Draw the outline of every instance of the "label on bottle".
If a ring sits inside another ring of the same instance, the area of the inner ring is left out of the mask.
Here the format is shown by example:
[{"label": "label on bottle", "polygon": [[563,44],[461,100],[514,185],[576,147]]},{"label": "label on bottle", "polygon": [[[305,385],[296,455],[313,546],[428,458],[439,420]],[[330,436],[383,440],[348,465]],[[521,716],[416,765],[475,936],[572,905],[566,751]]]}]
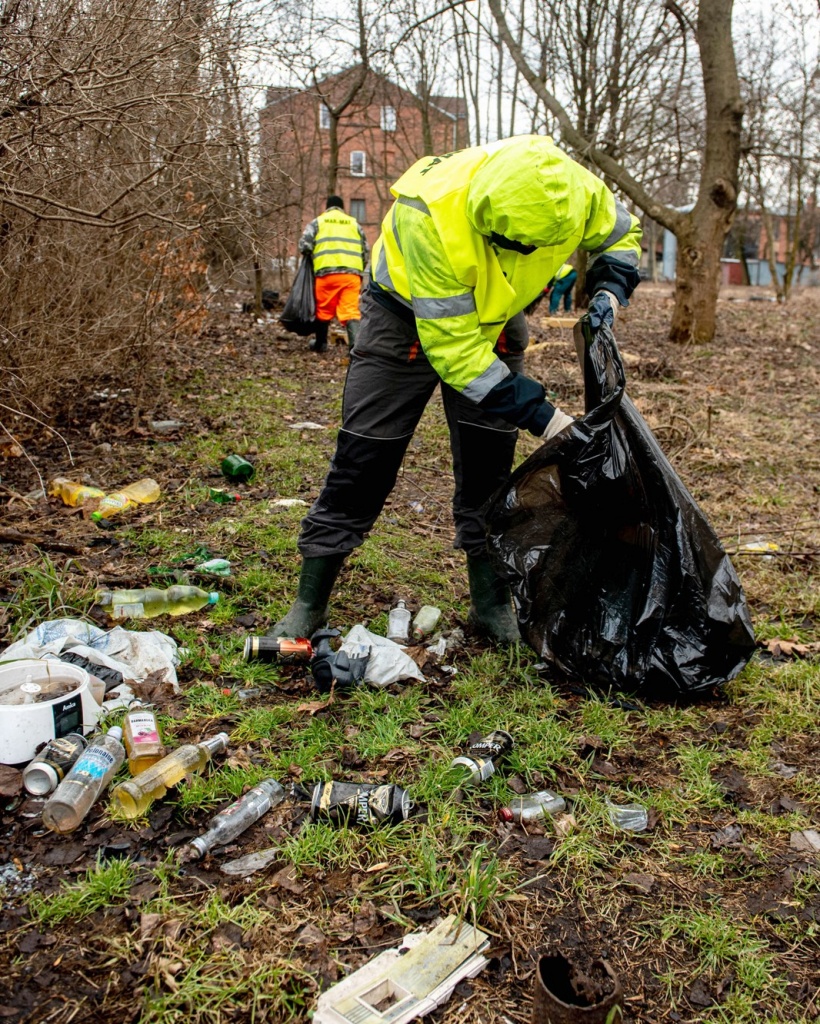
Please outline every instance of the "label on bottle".
[{"label": "label on bottle", "polygon": [[139,711],[129,713],[127,719],[131,737],[131,743],[136,747],[143,744],[160,742],[155,717],[152,712]]},{"label": "label on bottle", "polygon": [[93,746],[88,748],[76,763],[73,770],[73,775],[84,774],[91,778],[98,779],[103,778],[116,764],[116,759],[113,753],[100,746]]},{"label": "label on bottle", "polygon": [[144,603],[140,603],[122,604],[115,604],[111,606],[110,614],[113,619],[138,618],[144,617]]}]

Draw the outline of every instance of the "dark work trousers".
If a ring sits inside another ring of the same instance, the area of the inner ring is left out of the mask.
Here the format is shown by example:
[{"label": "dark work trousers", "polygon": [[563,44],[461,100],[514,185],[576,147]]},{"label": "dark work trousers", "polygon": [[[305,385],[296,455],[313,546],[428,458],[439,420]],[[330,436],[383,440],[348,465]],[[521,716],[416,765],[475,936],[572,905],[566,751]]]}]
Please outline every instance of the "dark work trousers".
[{"label": "dark work trousers", "polygon": [[549,310],[550,314],[557,312],[563,298],[564,308],[568,313],[572,307],[572,289],[577,279],[577,273],[573,270],[564,277],[555,282],[552,287],[550,294]]},{"label": "dark work trousers", "polygon": [[[343,398],[343,418],[335,452],[322,491],[304,519],[298,546],[305,559],[347,553],[360,545],[375,522],[395,484],[404,454],[425,408],[436,387],[440,384],[449,431],[455,484],[453,510],[456,531],[455,546],[470,555],[486,553],[486,535],[483,508],[489,498],[510,475],[518,432],[512,424],[486,413],[440,380],[421,350],[414,327],[380,306],[363,290],[361,327],[350,361]],[[528,330],[522,313],[510,321],[496,350],[513,372],[521,372]]]}]

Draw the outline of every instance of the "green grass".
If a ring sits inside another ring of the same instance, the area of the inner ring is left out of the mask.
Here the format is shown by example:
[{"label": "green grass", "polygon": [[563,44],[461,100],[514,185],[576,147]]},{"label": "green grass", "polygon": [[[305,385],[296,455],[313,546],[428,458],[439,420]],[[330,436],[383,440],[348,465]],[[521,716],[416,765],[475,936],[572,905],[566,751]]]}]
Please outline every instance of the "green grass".
[{"label": "green grass", "polygon": [[38,892],[32,893],[28,900],[29,909],[39,922],[45,925],[56,925],[66,920],[79,921],[99,910],[124,905],[129,901],[131,886],[136,876],[136,868],[128,860],[113,860],[106,863],[99,863],[75,883],[64,883],[59,892],[51,896],[43,896]]}]

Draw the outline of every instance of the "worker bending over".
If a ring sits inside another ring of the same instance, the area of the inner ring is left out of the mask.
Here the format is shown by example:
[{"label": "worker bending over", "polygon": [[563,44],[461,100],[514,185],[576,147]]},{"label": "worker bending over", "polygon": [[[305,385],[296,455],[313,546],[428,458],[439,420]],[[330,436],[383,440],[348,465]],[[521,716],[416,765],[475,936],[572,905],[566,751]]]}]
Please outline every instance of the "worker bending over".
[{"label": "worker bending over", "polygon": [[639,279],[640,230],[638,222],[616,199],[603,182],[560,150],[548,136],[526,135],[418,161],[391,187],[395,198],[372,254],[372,280],[362,296],[362,321],[345,384],[342,424],[324,487],[302,522],[298,546],[303,558],[296,601],[271,634],[308,637],[325,622],[331,590],[345,557],[363,542],[393,488],[403,456],[432,392],[440,384],[450,436],[454,475],[455,546],[466,552],[471,601],[469,624],[497,641],[515,641],[519,636],[508,587],[497,578],[488,558],[483,507],[511,472],[518,429],[549,439],[570,424],[573,419],[546,400],[544,386],[523,374],[523,354],[528,341],[524,309],[578,247],[590,253],[587,281],[592,326],[613,322],[616,306],[626,304]]}]

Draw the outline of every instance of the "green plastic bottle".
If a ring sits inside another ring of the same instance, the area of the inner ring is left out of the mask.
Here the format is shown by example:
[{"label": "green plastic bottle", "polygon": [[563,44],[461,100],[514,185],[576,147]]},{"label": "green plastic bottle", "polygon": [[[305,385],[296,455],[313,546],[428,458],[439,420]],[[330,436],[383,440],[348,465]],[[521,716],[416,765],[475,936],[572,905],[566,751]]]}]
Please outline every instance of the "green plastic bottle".
[{"label": "green plastic bottle", "polygon": [[96,601],[109,612],[112,618],[152,618],[162,615],[183,615],[217,603],[219,599],[218,593],[206,591],[194,586],[174,585],[165,590],[157,588],[146,588],[131,590],[102,590],[97,592]]}]

